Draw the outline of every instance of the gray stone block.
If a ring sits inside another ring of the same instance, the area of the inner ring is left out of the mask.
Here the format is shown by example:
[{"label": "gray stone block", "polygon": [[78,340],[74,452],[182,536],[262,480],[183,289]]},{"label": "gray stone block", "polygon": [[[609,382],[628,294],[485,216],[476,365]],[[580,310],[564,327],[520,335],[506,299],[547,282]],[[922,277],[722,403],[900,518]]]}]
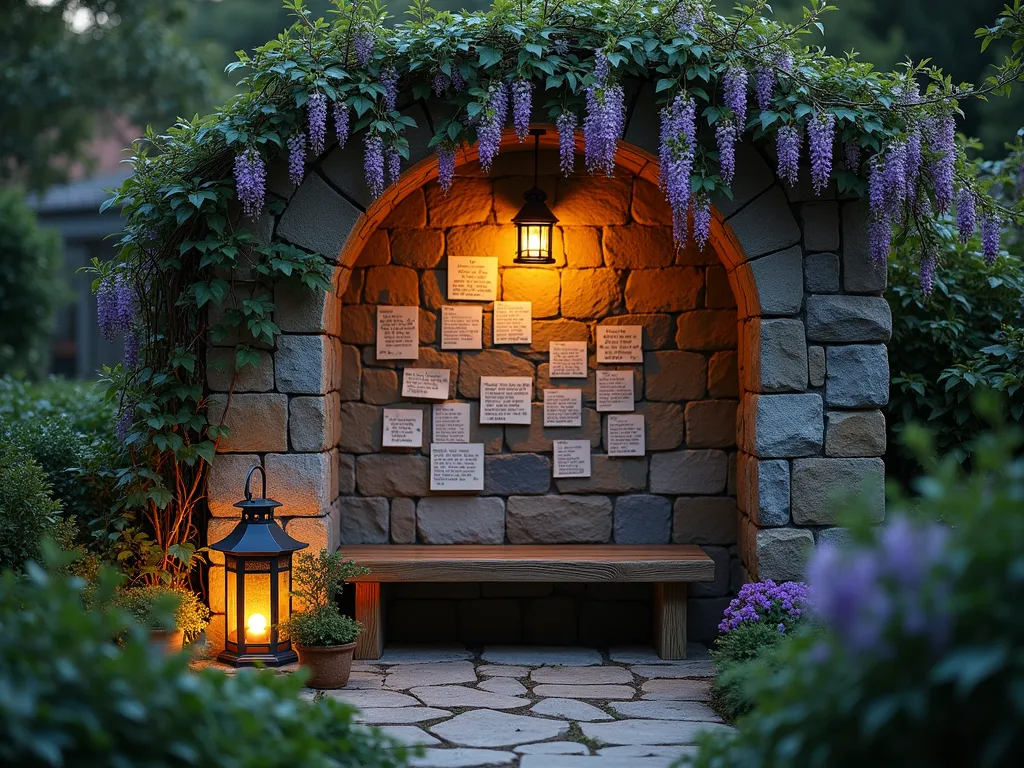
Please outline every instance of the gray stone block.
[{"label": "gray stone block", "polygon": [[458,382],[458,389],[461,396],[470,399],[479,399],[480,376],[517,376],[534,378],[535,369],[533,364],[504,350],[486,349],[485,350],[464,352],[461,356],[461,361]]},{"label": "gray stone block", "polygon": [[714,546],[703,547],[706,554],[710,556],[714,562],[715,568],[714,580],[710,582],[697,582],[689,586],[688,598],[706,598],[723,597],[729,594],[730,580],[731,575],[730,570],[731,565],[729,551],[726,547]]},{"label": "gray stone block", "polygon": [[257,392],[268,392],[274,388],[274,370],[273,359],[268,351],[257,351],[259,359],[256,366],[245,365],[236,371],[235,362],[235,348],[211,347],[207,354],[207,380],[210,390],[216,392],[227,392],[232,390],[232,379],[234,393]]},{"label": "gray stone block", "polygon": [[822,447],[824,426],[822,399],[818,394],[807,394],[747,395],[747,415],[753,414],[752,422],[754,434],[746,436],[745,444],[749,452],[761,458],[787,458],[817,454]]},{"label": "gray stone block", "polygon": [[333,453],[313,453],[268,454],[264,462],[268,480],[268,493],[284,506],[277,512],[282,516],[298,516],[309,517],[329,514],[331,501],[335,498],[336,480],[331,463],[336,460]]},{"label": "gray stone block", "polygon": [[735,498],[720,496],[708,497],[681,497],[676,499],[674,505],[672,542],[678,544],[706,544],[729,545],[737,543],[737,531],[738,511]]},{"label": "gray stone block", "polygon": [[858,496],[860,505],[873,521],[879,522],[884,518],[885,500],[884,477],[884,466],[881,458],[810,458],[794,460],[792,472],[792,492],[791,501],[793,522],[803,525],[834,525],[838,523],[847,499]]},{"label": "gray stone block", "polygon": [[389,499],[377,497],[347,496],[339,499],[340,517],[340,544],[387,544],[389,536]]},{"label": "gray stone block", "polygon": [[826,374],[826,359],[824,347],[819,346],[812,346],[808,348],[808,371],[810,384],[815,387],[819,387],[824,385]]},{"label": "gray stone block", "polygon": [[683,442],[685,425],[683,408],[679,403],[646,402],[636,403],[634,413],[645,415],[646,451],[656,451],[675,450],[681,446]]},{"label": "gray stone block", "polygon": [[292,397],[289,404],[289,430],[291,450],[301,452],[315,452],[326,451],[333,447],[333,437],[336,420],[339,418],[340,402],[335,394],[326,396],[310,396]]},{"label": "gray stone block", "polygon": [[677,494],[712,494],[724,491],[727,483],[728,465],[727,454],[720,450],[684,450],[672,452],[660,453],[650,456],[650,490],[654,493]]},{"label": "gray stone block", "polygon": [[827,545],[839,548],[844,548],[853,545],[854,541],[853,535],[849,529],[841,527],[820,529],[816,534],[816,543],[819,545]]},{"label": "gray stone block", "polygon": [[340,358],[341,370],[340,396],[342,401],[358,401],[361,397],[361,385],[362,367],[358,347],[347,345],[342,345]]},{"label": "gray stone block", "polygon": [[365,209],[374,201],[366,184],[361,162],[357,161],[351,146],[344,148],[336,146],[329,151],[321,163],[321,170],[330,182],[342,190],[349,199],[354,201]]},{"label": "gray stone block", "polygon": [[867,200],[845,203],[842,207],[843,247],[843,280],[844,290],[848,293],[881,294],[885,289],[887,282],[887,264],[876,264],[870,255],[869,238],[869,227],[870,215]]},{"label": "gray stone block", "polygon": [[329,337],[322,335],[283,335],[278,338],[275,356],[275,374],[278,391],[293,394],[325,394],[330,390]]},{"label": "gray stone block", "polygon": [[698,400],[706,393],[707,369],[705,356],[697,353],[682,351],[660,351],[644,353],[644,372],[646,383],[645,396],[647,400],[676,402],[682,400]]},{"label": "gray stone block", "polygon": [[[751,142],[745,141],[736,146],[737,173],[731,186],[732,200],[723,195],[714,198],[713,203],[722,216],[729,217],[774,184],[776,179],[774,173]],[[651,149],[652,154],[657,154],[657,149]],[[650,122],[635,119],[633,122]],[[636,111],[637,116],[642,114]]]},{"label": "gray stone block", "polygon": [[233,394],[228,408],[227,395],[211,395],[208,399],[207,417],[210,423],[217,425],[222,423],[230,430],[229,434],[220,438],[217,450],[225,453],[287,451],[288,399],[286,395],[274,393]]},{"label": "gray stone block", "polygon": [[559,493],[623,493],[645,490],[647,481],[648,465],[646,457],[631,458],[619,457],[610,457],[603,455],[592,455],[591,460],[591,478],[559,478],[554,481]]},{"label": "gray stone block", "polygon": [[760,257],[749,262],[756,288],[760,315],[794,315],[799,312],[803,301],[804,283],[802,249],[798,246],[783,251]]},{"label": "gray stone block", "polygon": [[395,370],[383,368],[364,368],[362,374],[362,400],[366,403],[384,405],[389,405],[401,401],[401,392],[398,375]]},{"label": "gray stone block", "polygon": [[484,457],[484,495],[544,494],[549,490],[552,468],[550,459],[536,454],[523,453],[521,454],[501,454]]},{"label": "gray stone block", "polygon": [[686,443],[688,448],[731,448],[735,446],[737,413],[737,402],[733,400],[702,400],[687,403],[685,410],[686,432]]},{"label": "gray stone block", "polygon": [[356,474],[358,493],[368,496],[378,496],[393,497],[402,496],[415,497],[424,496],[429,493],[429,458],[408,454],[369,454],[360,456],[356,459]]},{"label": "gray stone block", "polygon": [[826,411],[826,427],[825,454],[829,457],[870,457],[883,456],[886,449],[886,428],[885,417],[881,411],[871,410],[867,411]]},{"label": "gray stone block", "polygon": [[803,580],[807,562],[814,543],[813,535],[810,530],[789,528],[769,528],[756,531],[756,543],[757,579],[762,580],[772,579],[777,582]]},{"label": "gray stone block", "polygon": [[751,495],[751,502],[748,512],[752,520],[759,526],[776,527],[788,524],[790,519],[790,464],[784,460],[767,460],[750,457],[747,465],[751,476],[749,480],[749,491]]},{"label": "gray stone block", "polygon": [[886,346],[880,345],[856,345],[829,347],[827,351],[826,403],[831,406],[850,407],[884,406],[889,400],[889,368]]},{"label": "gray stone block", "polygon": [[808,363],[804,324],[799,320],[777,319],[771,320],[754,321],[754,327],[759,329],[760,344],[758,353],[750,363],[749,367],[759,380],[750,382],[752,390],[768,393],[789,392],[801,392],[807,389]]},{"label": "gray stone block", "polygon": [[639,494],[618,497],[615,502],[614,515],[614,541],[618,544],[668,544],[670,540],[672,505],[669,499],[661,496]]},{"label": "gray stone block", "polygon": [[275,304],[274,317],[275,322],[284,333],[320,333],[339,336],[340,328],[340,303],[334,293],[325,291],[319,288],[310,288],[296,279],[276,283],[274,287],[274,300]]},{"label": "gray stone block", "polygon": [[360,214],[359,210],[330,187],[325,181],[315,174],[309,174],[292,198],[278,225],[276,235],[279,238],[332,260],[337,261]]},{"label": "gray stone block", "polygon": [[813,253],[804,258],[804,286],[807,293],[816,293],[823,294],[838,293],[840,289],[840,270],[839,257],[833,253]]},{"label": "gray stone block", "polygon": [[346,402],[341,405],[341,436],[339,446],[343,452],[362,454],[379,453],[382,446],[382,407],[355,402]]},{"label": "gray stone block", "polygon": [[[532,408],[531,425],[506,425],[505,430],[505,439],[510,450],[517,452],[551,453],[553,449],[552,440],[590,440],[592,449],[598,449],[601,445],[601,415],[592,408],[582,408],[581,427],[544,427],[543,403],[533,403]],[[538,392],[535,396],[542,396],[542,392]],[[474,416],[474,422],[479,420]]]},{"label": "gray stone block", "polygon": [[505,501],[499,498],[483,497],[437,497],[420,499],[417,507],[416,524],[419,540],[425,544],[500,544],[504,542],[505,532]]},{"label": "gray stone block", "polygon": [[[728,221],[731,228],[740,243],[747,258],[752,259],[798,244],[801,238],[801,231],[793,217],[785,194],[781,188],[775,186],[759,196],[748,205],[729,217]],[[766,226],[766,222],[771,222],[771,226]]]},{"label": "gray stone block", "polygon": [[828,251],[838,249],[840,244],[839,207],[837,202],[807,202],[801,208],[800,212],[803,225],[804,247],[809,251]]},{"label": "gray stone block", "polygon": [[411,544],[416,542],[416,504],[414,500],[406,498],[396,498],[391,501],[390,512],[390,530],[391,542],[395,544]]},{"label": "gray stone block", "polygon": [[348,454],[339,454],[338,469],[338,495],[349,495],[355,493],[355,456]]},{"label": "gray stone block", "polygon": [[890,340],[892,327],[891,311],[888,302],[881,297],[836,295],[832,296],[816,295],[807,298],[807,336],[810,341],[834,343],[883,342]]},{"label": "gray stone block", "polygon": [[240,511],[232,505],[244,498],[244,485],[247,474],[252,467],[261,464],[260,456],[253,454],[217,454],[209,470],[207,492],[208,502],[211,515],[215,517],[240,517]]},{"label": "gray stone block", "polygon": [[507,505],[507,535],[510,544],[603,543],[609,541],[612,531],[612,501],[603,496],[551,495],[547,496],[510,496]]}]

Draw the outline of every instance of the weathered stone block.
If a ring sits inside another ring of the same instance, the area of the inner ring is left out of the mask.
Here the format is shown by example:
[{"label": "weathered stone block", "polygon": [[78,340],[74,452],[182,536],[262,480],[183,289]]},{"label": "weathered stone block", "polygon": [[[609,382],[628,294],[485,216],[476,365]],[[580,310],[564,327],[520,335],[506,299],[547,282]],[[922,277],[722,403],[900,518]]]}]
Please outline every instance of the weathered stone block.
[{"label": "weathered stone block", "polygon": [[389,539],[389,506],[388,499],[379,497],[348,496],[339,499],[340,515],[340,544],[387,544]]},{"label": "weathered stone block", "polygon": [[805,290],[809,293],[838,293],[840,289],[840,278],[839,257],[833,253],[813,253],[804,258],[804,280]]},{"label": "weathered stone block", "polygon": [[484,462],[484,489],[482,494],[486,496],[504,496],[516,494],[546,494],[551,484],[551,461],[547,458],[531,453],[522,454],[507,454],[487,456]]},{"label": "weathered stone block", "polygon": [[614,511],[614,541],[618,544],[669,544],[672,510],[672,504],[666,497],[643,494],[622,496],[616,499]]},{"label": "weathered stone block", "polygon": [[293,394],[325,394],[330,390],[329,337],[322,335],[283,335],[278,338],[275,356],[275,376],[278,391]]},{"label": "weathered stone block", "polygon": [[426,226],[427,216],[425,200],[422,188],[415,188],[398,202],[382,223],[381,227],[386,229],[401,228],[421,228]]},{"label": "weathered stone block", "polygon": [[391,263],[390,245],[388,232],[383,229],[377,229],[370,235],[352,266],[356,268],[385,265]]},{"label": "weathered stone block", "polygon": [[842,527],[834,527],[819,530],[816,534],[816,542],[819,546],[826,545],[838,548],[845,548],[853,545],[854,539],[850,530]]},{"label": "weathered stone block", "polygon": [[807,561],[813,546],[813,536],[810,530],[787,528],[769,528],[757,530],[755,540],[757,572],[757,578],[761,580],[773,579],[777,582],[788,581],[799,581],[804,579]]},{"label": "weathered stone block", "polygon": [[[790,210],[789,203],[783,190],[777,186],[769,189],[754,200],[748,205],[729,217],[728,222],[734,234],[742,246],[748,260],[798,244],[801,238],[801,231]],[[771,226],[766,226],[766,222],[771,222]]]},{"label": "weathered stone block", "polygon": [[555,480],[559,493],[624,493],[644,490],[647,484],[648,464],[646,457],[627,458],[621,457],[610,457],[603,455],[592,455],[591,460],[591,478],[560,478]]},{"label": "weathered stone block", "polygon": [[673,266],[675,257],[675,247],[670,226],[641,226],[637,224],[630,225],[604,228],[602,237],[605,265],[617,269],[636,269]]},{"label": "weathered stone block", "polygon": [[272,393],[255,394],[234,394],[226,411],[227,395],[210,395],[207,416],[211,424],[223,424],[230,429],[230,434],[220,437],[217,450],[223,453],[283,451],[287,450],[287,395]]},{"label": "weathered stone block", "polygon": [[341,345],[340,361],[342,372],[340,388],[340,396],[342,401],[355,401],[361,399],[361,388],[362,366],[358,347],[349,345]]},{"label": "weathered stone block", "polygon": [[838,249],[840,244],[839,231],[839,207],[837,202],[810,202],[802,205],[800,211],[803,224],[804,246],[808,251],[829,251]]},{"label": "weathered stone block", "polygon": [[619,274],[609,269],[564,269],[561,276],[561,314],[566,317],[588,319],[601,318],[616,310],[621,305],[622,289]]},{"label": "weathered stone block", "polygon": [[[510,169],[510,175],[506,175],[493,167],[489,175],[494,177],[494,220],[501,224],[508,224],[524,204],[524,191],[534,187],[534,177],[530,174],[532,162]],[[549,206],[555,198],[558,174],[540,172],[537,178],[537,186],[545,193]],[[520,155],[520,164],[526,156]],[[541,155],[548,155],[545,151]],[[539,164],[543,164],[545,157]]]},{"label": "weathered stone block", "polygon": [[457,353],[440,351],[430,347],[421,347],[418,360],[402,367],[425,368],[439,369],[446,368],[450,371],[449,399],[455,399],[459,373],[459,357]]},{"label": "weathered stone block", "polygon": [[422,300],[421,305],[424,309],[438,311],[447,301],[447,270],[425,270],[420,273],[421,280]]},{"label": "weathered stone block", "polygon": [[748,414],[748,428],[753,427],[753,434],[746,434],[744,447],[749,452],[761,458],[787,458],[817,454],[822,448],[824,427],[822,399],[818,394],[753,395],[746,395],[745,407]]},{"label": "weathered stone block", "polygon": [[309,545],[308,551],[315,554],[325,549],[329,552],[335,552],[339,544],[339,521],[340,515],[335,503],[328,515],[320,517],[297,517],[289,519],[284,526],[285,531],[294,538]]},{"label": "weathered stone block", "polygon": [[886,430],[885,417],[881,411],[826,411],[826,426],[825,455],[831,457],[870,457],[883,456],[886,449]]},{"label": "weathered stone block", "polygon": [[667,314],[627,314],[607,317],[602,321],[602,325],[639,325],[643,328],[642,335],[642,349],[659,349],[669,346],[673,341],[675,330],[675,325],[671,316]]},{"label": "weathered stone block", "polygon": [[629,212],[631,179],[619,176],[608,178],[604,176],[575,175],[568,178],[559,178],[557,182],[556,205],[558,218],[563,225],[592,225],[605,226],[627,223]]},{"label": "weathered stone block", "polygon": [[485,222],[490,218],[493,205],[491,180],[479,178],[460,178],[456,193],[445,195],[438,184],[432,183],[424,187],[428,214],[428,220],[431,227],[440,228]]},{"label": "weathered stone block", "polygon": [[708,497],[681,497],[676,499],[674,506],[672,542],[679,544],[711,544],[728,545],[736,543],[736,529],[738,514],[734,497],[710,496]]},{"label": "weathered stone block", "polygon": [[318,288],[310,288],[296,280],[287,280],[276,283],[274,287],[274,300],[275,304],[274,321],[284,333],[322,333],[332,335],[338,335],[340,331],[340,302],[334,294]]},{"label": "weathered stone block", "polygon": [[713,351],[732,349],[737,346],[737,314],[730,310],[699,310],[680,314],[677,320],[676,344],[682,350]]},{"label": "weathered stone block", "polygon": [[341,337],[342,341],[351,344],[375,344],[376,324],[376,307],[371,305],[360,305],[343,306],[341,313],[342,317],[342,324]]},{"label": "weathered stone block", "polygon": [[384,405],[395,403],[401,399],[399,380],[396,371],[389,369],[378,369],[364,368],[362,378],[362,399],[365,403]]},{"label": "weathered stone block", "polygon": [[576,227],[566,226],[560,228],[562,233],[567,266],[573,269],[602,267],[604,263],[601,241],[601,230],[597,227]]},{"label": "weathered stone block", "polygon": [[395,544],[413,544],[416,540],[416,504],[414,500],[406,498],[396,498],[391,501],[390,512],[390,532],[391,542]]},{"label": "weathered stone block", "polygon": [[[590,341],[590,327],[584,322],[559,318],[554,320],[538,320],[533,322],[532,341],[531,345],[516,345],[515,350],[535,355],[547,361],[551,341]],[[489,323],[490,315],[485,315],[485,347],[488,343],[490,335]]]},{"label": "weathered stone block", "polygon": [[826,402],[831,406],[850,407],[883,406],[889,401],[889,367],[886,347],[882,345],[851,345],[827,348]]},{"label": "weathered stone block", "polygon": [[274,369],[273,360],[269,352],[261,351],[257,352],[259,359],[256,366],[245,365],[238,369],[236,378],[235,353],[234,348],[212,347],[207,352],[207,382],[211,390],[217,392],[227,392],[232,389],[232,382],[234,378],[234,392],[266,392],[274,389]]},{"label": "weathered stone block", "polygon": [[324,396],[293,397],[289,404],[289,431],[292,450],[300,452],[319,452],[328,450],[333,447],[334,425],[340,414],[340,402],[336,392],[332,395]]},{"label": "weathered stone block", "polygon": [[725,490],[727,479],[727,457],[725,452],[717,450],[684,450],[680,451],[654,454],[650,458],[650,490],[654,493],[679,494],[710,494],[719,493]]},{"label": "weathered stone block", "polygon": [[728,548],[716,546],[704,546],[705,553],[711,557],[715,564],[714,578],[713,582],[698,582],[690,585],[687,598],[708,598],[723,597],[729,594],[730,582],[730,558]]},{"label": "weathered stone block", "polygon": [[426,496],[429,492],[429,461],[426,457],[409,454],[369,454],[356,457],[356,476],[358,492],[365,496],[399,497],[404,496],[413,497]]},{"label": "weathered stone block", "polygon": [[708,381],[707,392],[710,397],[718,398],[739,397],[739,377],[737,355],[735,351],[715,352],[710,358],[708,366]]},{"label": "weathered stone block", "polygon": [[748,457],[745,463],[745,469],[748,474],[747,481],[747,492],[751,495],[747,511],[751,518],[760,527],[776,527],[788,524],[790,519],[790,464],[784,460],[771,460]]},{"label": "weathered stone block", "polygon": [[701,270],[693,267],[669,267],[662,269],[641,269],[629,272],[625,289],[625,302],[628,312],[641,314],[646,313],[673,312],[695,309],[699,307],[703,288],[703,274]]},{"label": "weathered stone block", "polygon": [[542,400],[544,389],[555,388],[581,388],[584,402],[594,402],[596,398],[596,378],[594,369],[588,369],[588,378],[557,378],[553,379],[549,378],[550,366],[548,362],[542,362],[537,369],[536,391]]},{"label": "weathered stone block", "polygon": [[703,355],[681,351],[666,350],[662,351],[648,352],[644,353],[644,371],[646,382],[645,396],[647,400],[675,402],[699,399],[705,395],[707,375],[706,361]]},{"label": "weathered stone block", "polygon": [[535,371],[533,364],[504,350],[489,349],[485,350],[464,352],[461,357],[458,388],[461,396],[471,399],[479,399],[479,382],[481,376],[507,376],[534,377]]},{"label": "weathered stone block", "polygon": [[414,306],[419,304],[419,279],[416,271],[408,267],[390,265],[367,268],[364,286],[364,300],[369,304]]},{"label": "weathered stone block", "polygon": [[823,386],[825,382],[826,372],[826,362],[825,349],[820,346],[812,346],[808,348],[808,369],[809,379],[811,386],[818,387]]},{"label": "weathered stone block", "polygon": [[872,521],[878,522],[883,519],[885,504],[884,481],[884,466],[881,458],[810,458],[794,460],[792,472],[792,516],[794,523],[805,525],[835,525],[839,520],[842,498],[858,493]]},{"label": "weathered stone block", "polygon": [[645,225],[671,225],[672,219],[672,212],[663,192],[655,184],[640,178],[636,178],[633,185],[632,208],[632,217],[635,222]]},{"label": "weathered stone block", "polygon": [[601,415],[592,408],[582,408],[581,427],[543,427],[543,403],[533,403],[532,408],[531,425],[506,425],[505,430],[505,439],[510,450],[517,452],[548,453],[553,451],[552,441],[556,439],[577,440],[587,439],[591,441],[592,448],[597,449],[601,446]]},{"label": "weathered stone block", "polygon": [[876,264],[870,255],[869,238],[869,228],[870,214],[867,200],[845,203],[842,206],[843,246],[843,280],[844,290],[848,293],[881,294],[885,289],[887,281],[887,264],[883,263]]},{"label": "weathered stone block", "polygon": [[279,512],[282,516],[305,517],[321,516],[328,513],[337,483],[332,465],[333,453],[312,453],[268,454],[265,459],[268,484],[273,490],[273,497],[283,505]]},{"label": "weathered stone block", "polygon": [[794,315],[799,312],[802,304],[804,284],[802,251],[800,247],[794,247],[787,250],[761,257],[751,261],[749,265],[756,288],[760,315]]},{"label": "weathered stone block", "polygon": [[559,312],[560,283],[558,271],[550,269],[527,268],[509,268],[502,271],[502,300],[507,301],[532,301],[532,317],[537,318],[555,317]]},{"label": "weathered stone block", "polygon": [[799,320],[777,319],[755,319],[746,323],[745,330],[751,334],[750,349],[755,351],[744,371],[750,374],[746,387],[749,391],[770,393],[779,392],[804,391],[807,387],[808,370],[807,351],[804,324]]},{"label": "weathered stone block", "polygon": [[881,297],[836,295],[832,296],[816,296],[807,297],[807,336],[810,341],[834,343],[881,342],[888,341],[891,335],[892,323],[891,312],[888,302]]},{"label": "weathered stone block", "polygon": [[348,454],[339,454],[337,472],[338,482],[337,495],[352,495],[355,491],[355,456]]},{"label": "weathered stone block", "polygon": [[425,544],[503,544],[505,534],[505,501],[499,498],[489,497],[438,497],[420,499],[417,508],[416,523],[419,540]]},{"label": "weathered stone block", "polygon": [[[498,255],[500,266],[512,266],[517,251],[516,228],[510,225],[484,224],[450,228],[446,233],[446,256],[478,256],[483,253]],[[558,260],[559,254],[553,249],[553,256]]]},{"label": "weathered stone block", "polygon": [[501,453],[504,441],[504,427],[500,425],[480,425],[479,420],[479,401],[470,402],[470,443],[483,443],[485,454]]},{"label": "weathered stone block", "polygon": [[683,442],[685,425],[683,407],[678,403],[656,402],[648,402],[644,401],[636,404],[634,413],[645,415],[646,451],[653,451],[673,450],[680,447]]},{"label": "weathered stone block", "polygon": [[701,400],[687,403],[685,411],[686,427],[686,443],[688,448],[726,448],[735,446],[737,402],[730,400]]},{"label": "weathered stone block", "polygon": [[[776,182],[776,177],[774,172],[765,161],[757,147],[748,139],[736,145],[737,174],[731,186],[732,200],[720,194],[713,199],[714,206],[723,216],[728,217],[732,215],[762,193]],[[657,149],[648,151],[657,152]]]},{"label": "weathered stone block", "polygon": [[706,271],[705,308],[718,309],[735,309],[737,305],[726,271],[721,265],[707,267]]},{"label": "weathered stone block", "polygon": [[612,503],[606,496],[553,495],[549,496],[512,496],[508,499],[506,524],[509,543],[516,544],[593,543],[603,543],[609,541],[612,530]]},{"label": "weathered stone block", "polygon": [[343,452],[352,453],[378,453],[381,449],[382,411],[380,407],[357,402],[346,402],[341,405],[341,434],[339,446]]},{"label": "weathered stone block", "polygon": [[[342,269],[340,272],[342,276],[339,283],[341,294],[342,304],[346,306],[361,303],[365,274],[365,269],[360,269],[346,270]],[[387,236],[385,232],[377,232],[381,235]]]},{"label": "weathered stone block", "polygon": [[334,260],[338,259],[352,230],[360,215],[360,211],[336,192],[316,174],[309,174],[293,196],[279,222],[276,234],[278,238]]},{"label": "weathered stone block", "polygon": [[403,266],[417,268],[434,268],[441,260],[444,253],[444,236],[442,230],[420,229],[395,229],[390,231],[390,247],[391,263]]},{"label": "weathered stone block", "polygon": [[[244,487],[246,476],[252,467],[261,464],[260,457],[254,454],[217,454],[209,470],[207,491],[209,508],[212,516],[235,518],[240,516],[240,509],[233,507],[234,503],[244,498]],[[231,527],[227,527],[220,538],[228,534]],[[211,543],[220,539],[210,539]]]}]

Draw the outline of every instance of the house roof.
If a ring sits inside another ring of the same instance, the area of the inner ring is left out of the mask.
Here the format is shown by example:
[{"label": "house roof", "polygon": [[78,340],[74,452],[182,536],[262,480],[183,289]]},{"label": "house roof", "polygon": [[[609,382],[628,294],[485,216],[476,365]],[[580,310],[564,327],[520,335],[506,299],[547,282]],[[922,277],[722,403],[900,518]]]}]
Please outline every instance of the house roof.
[{"label": "house roof", "polygon": [[108,190],[119,187],[131,173],[131,166],[123,165],[112,171],[102,173],[48,189],[42,196],[32,195],[27,198],[28,205],[39,214],[84,213],[97,213],[101,204],[111,196]]}]

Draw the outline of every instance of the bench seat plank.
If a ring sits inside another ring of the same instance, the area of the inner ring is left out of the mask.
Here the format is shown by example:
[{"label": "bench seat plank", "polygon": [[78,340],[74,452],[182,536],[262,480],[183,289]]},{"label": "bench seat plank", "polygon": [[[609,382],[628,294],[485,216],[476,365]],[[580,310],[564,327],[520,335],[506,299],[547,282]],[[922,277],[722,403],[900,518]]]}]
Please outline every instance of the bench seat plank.
[{"label": "bench seat plank", "polygon": [[690,545],[387,545],[353,545],[341,547],[343,555],[370,569],[370,573],[356,581],[387,582],[703,582],[714,580],[714,562],[700,547]]}]

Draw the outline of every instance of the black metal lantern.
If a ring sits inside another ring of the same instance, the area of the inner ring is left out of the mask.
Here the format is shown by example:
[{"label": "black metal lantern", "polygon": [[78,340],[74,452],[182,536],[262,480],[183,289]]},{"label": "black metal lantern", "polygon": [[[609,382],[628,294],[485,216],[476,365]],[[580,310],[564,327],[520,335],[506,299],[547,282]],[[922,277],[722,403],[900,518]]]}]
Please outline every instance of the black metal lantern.
[{"label": "black metal lantern", "polygon": [[534,186],[524,194],[525,203],[512,220],[517,229],[517,255],[513,263],[534,265],[553,264],[555,260],[552,255],[552,228],[558,221],[546,204],[546,195],[538,185],[539,137],[546,132],[542,129],[531,129],[530,133],[535,137],[534,166]]},{"label": "black metal lantern", "polygon": [[[297,655],[281,625],[289,619],[291,610],[291,589],[292,553],[309,546],[290,537],[274,520],[274,510],[282,504],[266,496],[266,471],[260,466],[255,466],[249,471],[245,485],[245,499],[233,505],[243,510],[241,520],[228,536],[210,548],[225,553],[225,578],[226,616],[225,649],[218,655],[218,660],[237,667],[252,666],[258,662],[268,666],[279,666],[297,661]],[[251,478],[258,469],[262,476],[262,497],[254,499],[250,488]]]}]

